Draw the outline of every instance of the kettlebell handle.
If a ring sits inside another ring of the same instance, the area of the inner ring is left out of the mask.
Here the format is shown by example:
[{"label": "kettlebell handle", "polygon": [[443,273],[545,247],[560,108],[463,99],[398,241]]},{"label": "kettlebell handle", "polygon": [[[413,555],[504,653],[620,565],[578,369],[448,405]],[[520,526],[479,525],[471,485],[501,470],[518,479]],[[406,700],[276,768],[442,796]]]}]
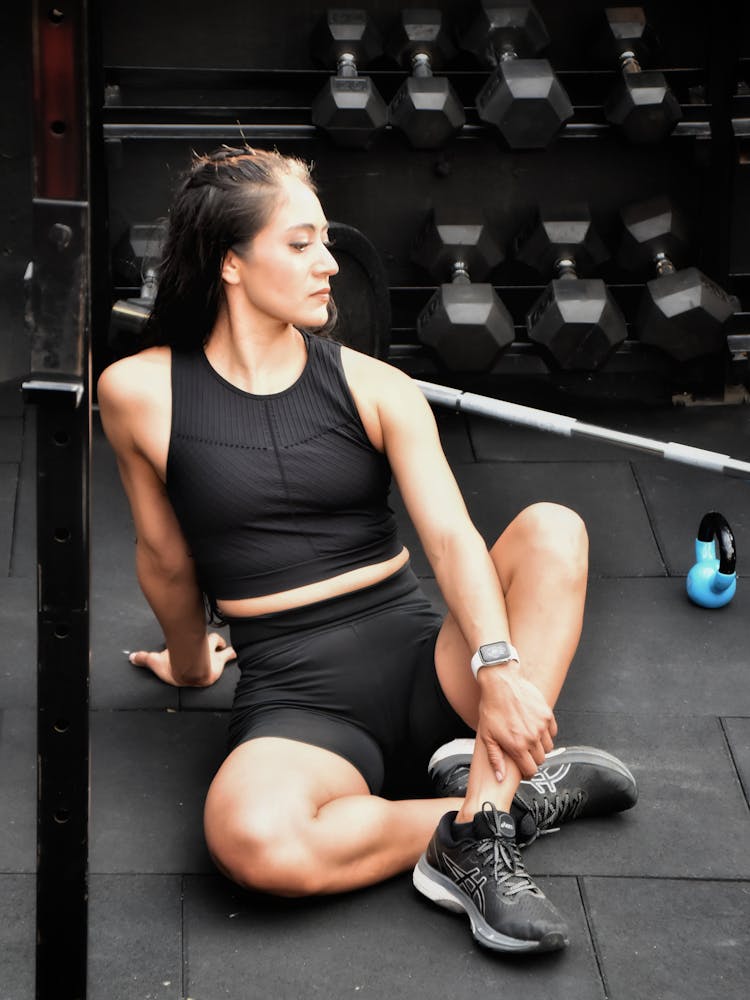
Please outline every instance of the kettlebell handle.
[{"label": "kettlebell handle", "polygon": [[723,515],[716,511],[712,511],[705,514],[700,523],[697,536],[697,540],[702,543],[713,543],[715,539],[718,545],[719,563],[719,573],[730,575],[735,572],[736,560],[736,550],[734,537],[731,527]]}]

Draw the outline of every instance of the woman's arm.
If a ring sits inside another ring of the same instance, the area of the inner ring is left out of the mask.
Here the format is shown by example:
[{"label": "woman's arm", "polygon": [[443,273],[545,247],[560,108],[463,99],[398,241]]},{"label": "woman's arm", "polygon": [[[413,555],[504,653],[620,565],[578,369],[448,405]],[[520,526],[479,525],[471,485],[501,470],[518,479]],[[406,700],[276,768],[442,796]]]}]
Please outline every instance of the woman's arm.
[{"label": "woman's arm", "polygon": [[115,364],[103,372],[98,385],[98,396],[103,427],[116,455],[122,482],[129,501],[136,532],[136,567],[139,584],[163,631],[167,649],[162,652],[139,652],[131,655],[131,662],[149,668],[165,682],[178,686],[207,686],[219,678],[226,662],[234,655],[221,636],[207,634],[202,594],[197,583],[193,561],[156,467],[162,459],[165,466],[169,429],[169,413],[163,407],[163,396],[155,395],[161,376],[158,365],[140,363],[138,356]]},{"label": "woman's arm", "polygon": [[[482,644],[511,639],[503,592],[496,570],[483,540],[473,524],[441,445],[433,414],[421,391],[407,375],[393,368],[362,357],[349,360],[347,365],[363,419],[374,443],[385,450],[408,512],[414,524],[447,605],[458,624],[472,653]],[[503,774],[503,751],[516,761],[524,773],[529,772],[529,752],[541,743],[550,749],[557,730],[553,714],[537,687],[525,678],[522,666],[512,661],[505,666],[484,668],[477,674],[480,691],[480,734],[486,743],[495,770]]]}]

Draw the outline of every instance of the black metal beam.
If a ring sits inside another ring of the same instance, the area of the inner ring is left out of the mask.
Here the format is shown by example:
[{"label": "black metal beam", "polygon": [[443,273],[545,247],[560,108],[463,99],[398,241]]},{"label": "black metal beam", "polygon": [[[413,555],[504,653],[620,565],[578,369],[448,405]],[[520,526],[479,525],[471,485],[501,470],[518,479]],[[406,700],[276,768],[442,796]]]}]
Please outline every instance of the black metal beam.
[{"label": "black metal beam", "polygon": [[31,371],[24,385],[26,400],[37,405],[37,570],[38,704],[37,914],[36,993],[38,1000],[83,1000],[86,994],[89,752],[88,705],[89,659],[89,460],[90,438],[89,362],[90,295],[87,44],[89,8],[88,0],[64,0],[57,6],[34,0],[32,24],[34,88],[34,138],[33,261],[30,281]]}]

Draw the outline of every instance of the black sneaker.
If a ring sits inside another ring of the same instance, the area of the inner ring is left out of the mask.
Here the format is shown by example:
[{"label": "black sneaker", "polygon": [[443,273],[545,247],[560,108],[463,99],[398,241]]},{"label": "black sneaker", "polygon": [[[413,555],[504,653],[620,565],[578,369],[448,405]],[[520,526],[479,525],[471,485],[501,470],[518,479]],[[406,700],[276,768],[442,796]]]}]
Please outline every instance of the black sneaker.
[{"label": "black sneaker", "polygon": [[[634,777],[627,767],[613,755],[594,747],[575,746],[553,749],[532,778],[521,781],[511,807],[511,813],[516,821],[518,843],[526,847],[540,835],[556,832],[562,824],[578,818],[606,815],[632,808],[637,802],[637,787]],[[474,742],[471,738],[453,741],[439,748],[428,763],[428,771],[437,794],[442,797],[465,795]]]},{"label": "black sneaker", "polygon": [[470,824],[460,824],[457,832],[453,824],[456,811],[443,816],[427,848],[414,869],[413,880],[416,889],[438,905],[457,912],[465,912],[469,917],[474,938],[482,945],[493,950],[509,952],[550,951],[564,948],[568,942],[568,931],[564,920],[526,872],[515,838],[515,824],[511,814],[497,811],[488,801]]}]

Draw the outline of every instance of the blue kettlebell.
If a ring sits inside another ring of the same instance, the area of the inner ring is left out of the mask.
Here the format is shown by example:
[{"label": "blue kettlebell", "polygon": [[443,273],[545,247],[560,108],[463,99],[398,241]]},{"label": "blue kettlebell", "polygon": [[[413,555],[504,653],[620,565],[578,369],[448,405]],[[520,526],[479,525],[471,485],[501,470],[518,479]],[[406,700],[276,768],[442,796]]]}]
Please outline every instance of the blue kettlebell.
[{"label": "blue kettlebell", "polygon": [[[719,608],[730,602],[736,592],[736,552],[734,536],[730,526],[724,517],[716,511],[708,513],[702,518],[695,543],[696,563],[690,570],[687,577],[687,593],[691,600],[698,605],[709,608]],[[719,556],[717,559],[715,541],[718,545]]]}]

